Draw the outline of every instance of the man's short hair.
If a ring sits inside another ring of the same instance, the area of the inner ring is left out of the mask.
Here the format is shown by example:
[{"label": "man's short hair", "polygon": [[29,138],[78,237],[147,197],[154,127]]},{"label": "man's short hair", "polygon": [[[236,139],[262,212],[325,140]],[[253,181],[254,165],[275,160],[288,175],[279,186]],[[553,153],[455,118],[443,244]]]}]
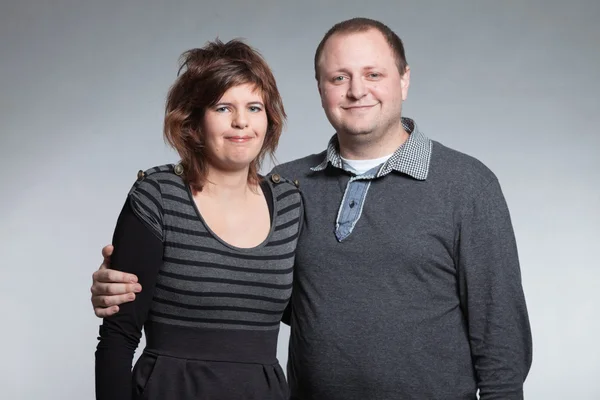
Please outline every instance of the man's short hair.
[{"label": "man's short hair", "polygon": [[324,46],[329,38],[335,34],[349,34],[363,32],[373,29],[377,30],[383,35],[396,57],[396,62],[400,75],[403,76],[408,65],[405,55],[404,47],[402,41],[398,35],[386,25],[379,21],[367,18],[354,18],[337,23],[328,30],[319,44],[316,51],[314,60],[315,76],[316,80],[319,81],[319,71],[318,66]]}]

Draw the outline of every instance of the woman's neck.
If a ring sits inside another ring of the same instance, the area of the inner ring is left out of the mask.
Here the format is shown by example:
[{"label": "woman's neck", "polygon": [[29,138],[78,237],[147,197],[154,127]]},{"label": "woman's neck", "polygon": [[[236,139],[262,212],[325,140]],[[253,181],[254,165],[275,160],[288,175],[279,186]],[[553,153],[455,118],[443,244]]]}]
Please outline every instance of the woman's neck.
[{"label": "woman's neck", "polygon": [[248,169],[232,171],[227,171],[214,168],[209,168],[206,179],[201,193],[206,196],[226,201],[244,200],[251,191],[250,185],[248,182]]}]

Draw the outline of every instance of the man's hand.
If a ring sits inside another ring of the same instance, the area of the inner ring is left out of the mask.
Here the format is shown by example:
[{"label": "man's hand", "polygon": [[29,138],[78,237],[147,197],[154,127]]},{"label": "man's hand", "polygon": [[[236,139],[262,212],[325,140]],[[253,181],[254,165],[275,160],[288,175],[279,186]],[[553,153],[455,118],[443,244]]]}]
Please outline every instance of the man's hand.
[{"label": "man's hand", "polygon": [[135,293],[141,292],[141,285],[137,283],[137,276],[119,271],[109,269],[110,265],[110,257],[113,251],[113,245],[107,245],[102,250],[103,262],[97,271],[93,272],[93,283],[91,287],[91,301],[94,308],[95,315],[100,318],[111,316],[119,311],[118,305],[135,300]]}]

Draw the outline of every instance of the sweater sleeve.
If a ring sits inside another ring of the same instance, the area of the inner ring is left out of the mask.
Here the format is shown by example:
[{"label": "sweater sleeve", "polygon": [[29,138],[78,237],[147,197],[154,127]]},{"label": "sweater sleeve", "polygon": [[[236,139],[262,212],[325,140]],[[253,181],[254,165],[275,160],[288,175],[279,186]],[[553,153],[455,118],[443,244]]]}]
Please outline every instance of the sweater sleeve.
[{"label": "sweater sleeve", "polygon": [[465,205],[459,224],[458,261],[459,285],[462,306],[466,317],[472,356],[479,388],[481,400],[504,400],[523,399],[523,385],[530,368],[532,360],[532,340],[529,319],[521,279],[521,275],[516,242],[508,208],[498,182],[495,178],[470,203]]},{"label": "sweater sleeve", "polygon": [[136,189],[128,198],[119,216],[113,236],[114,251],[111,260],[111,268],[122,271],[136,274],[143,289],[137,296],[135,301],[122,304],[118,313],[104,319],[99,331],[99,341],[95,355],[96,400],[132,400],[132,360],[140,339],[142,328],[147,318],[159,269],[162,264],[163,244],[159,236],[162,231],[160,213],[149,197],[142,201],[139,196],[145,196]]}]

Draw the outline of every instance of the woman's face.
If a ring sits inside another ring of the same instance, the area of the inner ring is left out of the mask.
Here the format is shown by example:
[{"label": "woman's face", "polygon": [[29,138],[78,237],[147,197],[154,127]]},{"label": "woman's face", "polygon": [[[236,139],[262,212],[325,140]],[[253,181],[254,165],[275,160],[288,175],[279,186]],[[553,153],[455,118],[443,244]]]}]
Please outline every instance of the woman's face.
[{"label": "woman's face", "polygon": [[268,121],[262,95],[252,84],[244,84],[228,89],[214,106],[206,110],[201,128],[205,136],[206,153],[212,165],[220,169],[231,171],[245,169],[258,155],[263,145],[268,125]]}]

